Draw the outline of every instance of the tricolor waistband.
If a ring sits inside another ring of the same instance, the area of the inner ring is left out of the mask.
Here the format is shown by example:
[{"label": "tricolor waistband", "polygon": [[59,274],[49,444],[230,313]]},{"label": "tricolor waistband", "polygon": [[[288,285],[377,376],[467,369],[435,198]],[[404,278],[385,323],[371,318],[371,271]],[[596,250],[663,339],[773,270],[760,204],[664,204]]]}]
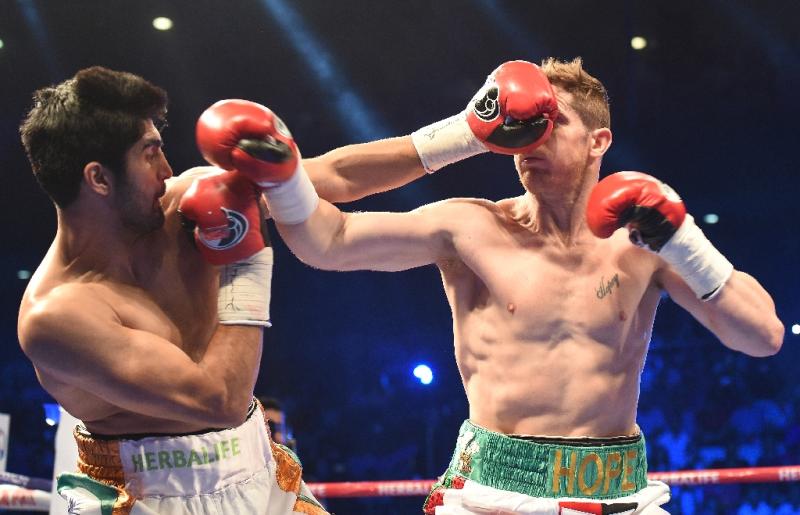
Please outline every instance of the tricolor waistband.
[{"label": "tricolor waistband", "polygon": [[133,438],[112,438],[92,435],[79,425],[73,433],[78,446],[78,469],[90,477],[126,491],[135,498],[150,496],[179,496],[215,492],[225,487],[245,480],[264,468],[273,459],[263,411],[255,402],[245,422],[236,428],[209,431],[204,433],[175,436],[148,436]]}]

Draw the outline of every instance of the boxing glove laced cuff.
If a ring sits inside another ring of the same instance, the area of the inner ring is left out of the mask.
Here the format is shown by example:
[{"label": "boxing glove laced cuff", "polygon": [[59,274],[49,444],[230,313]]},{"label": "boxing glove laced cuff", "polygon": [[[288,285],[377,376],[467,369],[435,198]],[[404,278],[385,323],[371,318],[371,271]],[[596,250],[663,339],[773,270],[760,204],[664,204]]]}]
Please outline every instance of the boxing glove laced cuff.
[{"label": "boxing glove laced cuff", "polygon": [[659,255],[676,270],[700,299],[709,300],[715,297],[733,273],[734,267],[711,243],[705,236],[700,228],[695,224],[692,216],[687,214],[681,226],[660,251]]},{"label": "boxing glove laced cuff", "polygon": [[298,164],[294,174],[287,181],[265,188],[263,192],[266,198],[272,218],[278,223],[290,225],[301,223],[308,219],[316,209],[319,203],[319,197],[302,164],[301,160],[298,160]]},{"label": "boxing glove laced cuff", "polygon": [[273,263],[273,251],[271,247],[266,247],[255,254],[246,259],[222,266],[220,270],[220,285],[218,297],[218,309],[219,323],[226,325],[248,325],[270,327],[271,323],[269,313],[271,290],[271,279]]},{"label": "boxing glove laced cuff", "polygon": [[475,137],[466,119],[466,112],[462,112],[451,117],[421,128],[411,134],[412,141],[426,171],[432,173],[448,165],[487,151],[483,143]]}]

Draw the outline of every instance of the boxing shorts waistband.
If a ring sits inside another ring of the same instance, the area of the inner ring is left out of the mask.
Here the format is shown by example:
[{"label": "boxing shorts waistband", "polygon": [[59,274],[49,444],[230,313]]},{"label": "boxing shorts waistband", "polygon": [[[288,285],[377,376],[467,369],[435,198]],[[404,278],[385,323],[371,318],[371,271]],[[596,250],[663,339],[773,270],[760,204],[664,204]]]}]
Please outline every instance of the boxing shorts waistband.
[{"label": "boxing shorts waistband", "polygon": [[120,436],[93,435],[81,426],[75,428],[74,435],[78,448],[78,469],[87,476],[127,491],[135,497],[189,495],[218,491],[228,485],[243,481],[260,471],[273,459],[264,415],[259,405],[254,402],[244,423],[235,428],[212,430],[207,432],[176,435],[130,435]]},{"label": "boxing shorts waistband", "polygon": [[456,479],[469,479],[486,486],[525,494],[534,497],[560,498],[565,497],[601,499],[611,499],[636,493],[647,486],[647,470],[645,442],[642,434],[610,438],[578,438],[510,436],[485,429],[467,420],[462,424],[455,452],[442,482],[449,483]]}]

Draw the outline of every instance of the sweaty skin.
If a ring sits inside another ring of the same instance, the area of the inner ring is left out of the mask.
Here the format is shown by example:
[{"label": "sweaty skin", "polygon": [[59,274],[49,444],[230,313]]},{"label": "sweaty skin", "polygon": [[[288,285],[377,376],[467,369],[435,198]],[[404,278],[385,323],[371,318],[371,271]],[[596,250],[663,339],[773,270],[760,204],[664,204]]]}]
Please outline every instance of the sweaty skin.
[{"label": "sweaty skin", "polygon": [[[89,432],[108,435],[142,433],[180,433],[239,425],[244,419],[258,372],[261,355],[261,328],[217,325],[218,270],[204,262],[187,231],[182,228],[177,210],[181,197],[194,178],[213,168],[195,168],[171,179],[172,170],[163,153],[160,134],[149,120],[142,137],[125,155],[132,185],[124,202],[114,201],[119,185],[106,183],[101,169],[82,184],[80,201],[59,213],[59,228],[53,243],[29,283],[21,303],[18,324],[19,343],[32,362],[42,386],[70,413],[84,422]],[[413,150],[402,137],[369,144],[341,148],[304,162],[320,194],[334,201],[350,201],[406,183],[425,174]],[[123,220],[147,221],[154,229],[131,231]],[[372,173],[377,166],[384,174]]]},{"label": "sweaty skin", "polygon": [[[470,419],[483,427],[506,434],[575,435],[611,436],[633,433],[639,381],[660,293],[651,279],[659,260],[630,244],[622,230],[610,240],[598,240],[585,231],[567,247],[554,238],[525,229],[513,217],[514,208],[524,206],[524,198],[495,203],[465,201],[459,209],[472,226],[469,237],[455,241],[457,256],[438,262],[453,315],[456,359],[470,406]],[[620,286],[601,300],[596,290],[602,276],[607,278],[618,275]]]},{"label": "sweaty skin", "polygon": [[[127,367],[125,361],[132,358],[121,346],[126,345],[135,349],[139,343],[133,335],[128,342],[102,339],[106,324],[95,326],[84,342],[63,338],[62,333],[74,334],[85,318],[102,319],[109,327],[107,336],[121,340],[133,334],[152,335],[182,351],[195,364],[203,358],[217,325],[216,317],[217,271],[203,260],[180,223],[177,210],[180,197],[196,174],[169,179],[168,165],[165,160],[156,167],[146,168],[139,178],[141,210],[155,212],[163,209],[165,220],[163,227],[134,238],[127,247],[131,253],[123,259],[114,254],[117,242],[108,240],[108,256],[92,255],[61,229],[26,289],[20,309],[19,331],[23,348],[31,358],[42,386],[69,412],[83,421],[90,432],[101,434],[149,433],[178,433],[206,429],[215,420],[200,421],[176,412],[175,419],[147,414],[148,408],[138,409],[136,402],[126,399],[114,400],[117,394],[76,379],[109,359],[107,352],[119,352],[120,368]],[[173,371],[176,379],[187,362],[175,359]],[[145,370],[138,370],[135,378],[145,382],[152,377]],[[42,324],[43,314],[64,313],[61,323],[52,316]],[[112,374],[120,374],[120,381],[129,380],[124,371],[117,371],[101,377],[109,381]],[[252,328],[228,327],[233,336]],[[158,137],[156,129],[151,126],[145,136]],[[160,367],[151,369],[153,375],[170,371]],[[250,363],[250,369],[242,372],[254,375],[257,364]],[[70,311],[77,306],[83,313]],[[160,153],[160,149],[144,151]]]},{"label": "sweaty skin", "polygon": [[598,180],[601,158],[612,142],[609,128],[589,130],[571,106],[572,96],[556,87],[560,113],[554,131],[545,144],[528,154],[515,156],[516,169],[526,192],[522,196],[497,202],[477,199],[453,199],[425,206],[408,213],[343,213],[324,201],[305,223],[278,226],[283,239],[301,260],[321,269],[398,271],[428,264],[438,265],[453,317],[455,353],[474,424],[506,434],[604,437],[634,434],[640,378],[662,289],[729,347],[758,357],[775,353],[780,348],[784,332],[770,297],[753,278],[737,270],[715,299],[702,303],[660,257],[632,245],[624,228],[605,241],[593,236],[584,222],[588,195]]}]

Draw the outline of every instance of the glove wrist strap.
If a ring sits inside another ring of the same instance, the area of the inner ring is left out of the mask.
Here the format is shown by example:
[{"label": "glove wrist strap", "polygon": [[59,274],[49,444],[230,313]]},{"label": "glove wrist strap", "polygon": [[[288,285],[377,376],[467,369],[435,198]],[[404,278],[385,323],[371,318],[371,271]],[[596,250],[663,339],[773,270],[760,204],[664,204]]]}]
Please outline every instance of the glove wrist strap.
[{"label": "glove wrist strap", "polygon": [[709,300],[716,296],[733,273],[734,267],[713,245],[705,236],[700,228],[695,224],[692,216],[687,214],[679,229],[668,241],[660,251],[659,255],[676,270],[700,299]]},{"label": "glove wrist strap", "polygon": [[411,134],[412,141],[426,171],[432,173],[448,165],[488,151],[482,142],[475,137],[466,119],[466,111],[427,126],[421,128]]},{"label": "glove wrist strap", "polygon": [[249,325],[271,327],[269,312],[271,289],[271,279],[273,263],[273,251],[271,247],[266,247],[255,254],[246,259],[225,265],[220,270],[220,285],[218,297],[218,309],[219,323],[226,325]]},{"label": "glove wrist strap", "polygon": [[301,223],[308,219],[316,209],[319,203],[319,197],[300,160],[298,160],[298,166],[290,179],[282,183],[267,188],[263,190],[272,218],[278,223],[290,225]]}]

